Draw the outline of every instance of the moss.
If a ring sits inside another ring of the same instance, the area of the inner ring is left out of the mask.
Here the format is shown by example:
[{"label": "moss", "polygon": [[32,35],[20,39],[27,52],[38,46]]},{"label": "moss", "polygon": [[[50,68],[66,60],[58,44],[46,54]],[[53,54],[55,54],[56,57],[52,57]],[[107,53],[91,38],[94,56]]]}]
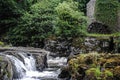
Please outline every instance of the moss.
[{"label": "moss", "polygon": [[4,43],[0,41],[0,46],[4,46]]},{"label": "moss", "polygon": [[1,57],[3,56],[0,56],[0,60],[1,62],[3,58]]},{"label": "moss", "polygon": [[77,59],[73,59],[69,61],[69,65],[71,66],[71,73],[73,73],[73,74],[77,72],[79,64],[78,65],[78,60]]},{"label": "moss", "polygon": [[87,70],[86,73],[87,76],[94,77],[98,79],[99,77],[100,79],[101,73],[101,72],[99,68],[91,68]]},{"label": "moss", "polygon": [[[68,62],[69,68],[70,73],[75,76],[73,77],[76,78],[77,80],[80,80],[78,79],[77,79],[80,75],[83,76],[84,76],[83,72],[84,73],[85,71],[85,77],[86,75],[87,79],[85,80],[114,80],[115,78],[116,77],[120,79],[120,74],[119,76],[120,72],[119,73],[120,69],[120,54],[108,54],[100,53],[102,54],[94,53],[91,53],[87,54],[80,54],[75,57]],[[82,70],[82,74],[80,71]]]},{"label": "moss", "polygon": [[111,31],[115,32],[115,28],[117,25],[117,18],[118,14],[117,16],[118,12],[119,6],[120,5],[118,1],[119,0],[97,0],[96,2],[95,15],[96,20],[101,22],[107,25],[108,25],[111,30]]},{"label": "moss", "polygon": [[106,75],[106,77],[110,76],[108,77],[113,77],[113,73],[111,71],[107,70],[104,71],[104,75]]},{"label": "moss", "polygon": [[109,34],[87,34],[88,37],[100,37],[104,38],[107,37],[105,38],[114,37],[119,37],[120,36],[120,32],[115,32],[117,33]]},{"label": "moss", "polygon": [[7,74],[8,78],[11,78],[11,72],[8,71],[6,74]]},{"label": "moss", "polygon": [[72,46],[79,48],[82,48],[83,47],[84,37],[80,37],[78,38],[74,38],[72,42]]},{"label": "moss", "polygon": [[113,73],[115,78],[116,76],[119,80],[120,78],[120,66],[116,66],[118,67],[115,67]]}]

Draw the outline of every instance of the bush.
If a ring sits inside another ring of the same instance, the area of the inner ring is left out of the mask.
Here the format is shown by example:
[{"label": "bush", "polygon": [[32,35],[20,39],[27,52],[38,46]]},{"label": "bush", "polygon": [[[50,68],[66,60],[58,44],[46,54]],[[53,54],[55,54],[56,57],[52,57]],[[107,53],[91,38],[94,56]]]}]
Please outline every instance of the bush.
[{"label": "bush", "polygon": [[56,11],[58,16],[57,21],[56,34],[57,34],[62,37],[66,38],[73,37],[71,38],[82,36],[86,34],[86,28],[87,20],[85,16],[84,16],[82,12],[79,12],[78,8],[77,3],[72,1],[70,2],[63,1],[65,2],[61,3],[58,3],[60,4],[56,7]]},{"label": "bush", "polygon": [[54,11],[54,9],[53,9],[55,5],[52,5],[52,4],[54,1],[47,2],[50,0],[44,0],[46,1],[42,1],[35,4],[30,7],[30,12],[25,12],[23,16],[22,15],[21,20],[18,25],[18,26],[13,29],[11,28],[9,33],[8,34],[9,36],[8,37],[10,41],[13,45],[15,45],[20,46],[18,45],[25,46],[34,46],[39,47],[44,45],[43,40],[44,42],[44,39],[51,35],[53,33],[54,21],[55,16]]},{"label": "bush", "polygon": [[80,11],[84,12],[86,14],[87,11],[86,8],[87,3],[91,0],[72,0],[78,2],[79,4],[78,5],[78,9],[79,7]]}]

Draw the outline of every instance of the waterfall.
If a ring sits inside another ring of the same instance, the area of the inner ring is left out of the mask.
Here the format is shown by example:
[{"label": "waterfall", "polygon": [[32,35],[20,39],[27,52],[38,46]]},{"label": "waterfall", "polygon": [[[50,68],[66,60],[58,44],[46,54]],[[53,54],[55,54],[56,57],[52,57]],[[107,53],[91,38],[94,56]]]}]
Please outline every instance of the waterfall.
[{"label": "waterfall", "polygon": [[[18,54],[24,59],[24,63],[27,69],[30,71],[35,71],[36,70],[36,66],[35,66],[35,60],[32,55],[30,55],[30,53],[28,53],[26,54],[25,52],[19,52]],[[29,54],[29,55],[28,55]]]},{"label": "waterfall", "polygon": [[14,63],[16,73],[17,73],[18,78],[23,77],[24,76],[26,71],[28,71],[23,62],[21,61],[17,58],[11,55],[6,55],[9,59],[10,57],[10,59],[12,63],[13,65]]},{"label": "waterfall", "polygon": [[13,68],[14,74],[14,79],[12,80],[58,80],[58,76],[60,72],[60,67],[65,65],[67,62],[67,58],[63,57],[55,57],[49,56],[49,53],[47,57],[48,68],[43,69],[43,71],[37,71],[36,66],[36,61],[33,56],[32,54],[24,52],[17,52],[17,54],[19,57],[19,58],[15,56],[11,55],[6,54],[8,55],[5,56],[9,58],[11,62],[14,67],[13,66],[14,70]]},{"label": "waterfall", "polygon": [[[36,79],[32,79],[31,77],[33,77],[31,74],[31,76],[26,75],[29,73],[33,71],[37,71],[36,70],[35,60],[33,56],[27,53],[23,52],[19,52],[17,53],[20,57],[21,55],[21,58],[25,61],[22,61],[16,57],[12,55],[6,55],[6,57],[8,57],[11,61],[13,65],[14,66],[16,67],[12,70],[14,70],[14,76],[17,76],[18,79],[13,79],[16,80],[25,80],[23,79],[28,80],[26,79],[30,80],[38,80]],[[28,78],[30,77],[30,79]]]}]

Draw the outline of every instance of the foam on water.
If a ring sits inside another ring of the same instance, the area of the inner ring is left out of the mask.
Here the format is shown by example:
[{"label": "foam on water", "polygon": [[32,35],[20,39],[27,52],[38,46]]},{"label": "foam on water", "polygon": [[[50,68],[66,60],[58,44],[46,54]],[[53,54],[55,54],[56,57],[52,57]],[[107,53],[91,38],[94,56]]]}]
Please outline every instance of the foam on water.
[{"label": "foam on water", "polygon": [[[53,68],[49,68],[48,66],[48,69],[46,69],[41,72],[37,71],[36,69],[35,60],[33,56],[29,54],[30,55],[26,55],[29,53],[20,52],[17,54],[22,57],[24,61],[23,62],[16,57],[12,55],[7,55],[8,59],[9,57],[12,63],[13,61],[13,65],[17,68],[16,69],[19,74],[17,74],[21,77],[17,79],[12,79],[15,80],[43,80],[48,79],[46,80],[51,79],[51,80],[54,79],[52,80],[56,79],[57,80],[57,78],[60,72],[60,71],[59,67],[57,70],[55,67]],[[67,58],[63,57],[58,57],[54,58],[52,57],[48,57],[47,62],[49,64],[56,64],[55,66],[59,66],[63,65],[67,62]],[[49,70],[50,69],[52,70]]]}]

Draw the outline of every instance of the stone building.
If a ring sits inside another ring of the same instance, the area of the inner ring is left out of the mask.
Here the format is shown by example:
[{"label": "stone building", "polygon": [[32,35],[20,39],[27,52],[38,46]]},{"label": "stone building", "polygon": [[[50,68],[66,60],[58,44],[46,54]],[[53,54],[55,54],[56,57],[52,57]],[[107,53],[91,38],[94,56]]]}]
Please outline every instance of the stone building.
[{"label": "stone building", "polygon": [[[90,0],[87,4],[87,10],[88,24],[88,32],[95,33],[104,33],[102,34],[111,33],[113,32],[109,29],[110,25],[109,27],[108,25],[101,22],[102,21],[97,21],[95,18],[95,5],[97,0]],[[118,8],[118,11],[117,20],[116,24],[114,28],[116,32],[120,32],[120,8]],[[97,24],[102,24],[100,25]],[[96,30],[97,30],[97,31],[96,32]]]},{"label": "stone building", "polygon": [[88,24],[90,24],[95,21],[94,13],[95,9],[95,6],[96,0],[90,0],[87,5],[87,15],[89,19]]}]

